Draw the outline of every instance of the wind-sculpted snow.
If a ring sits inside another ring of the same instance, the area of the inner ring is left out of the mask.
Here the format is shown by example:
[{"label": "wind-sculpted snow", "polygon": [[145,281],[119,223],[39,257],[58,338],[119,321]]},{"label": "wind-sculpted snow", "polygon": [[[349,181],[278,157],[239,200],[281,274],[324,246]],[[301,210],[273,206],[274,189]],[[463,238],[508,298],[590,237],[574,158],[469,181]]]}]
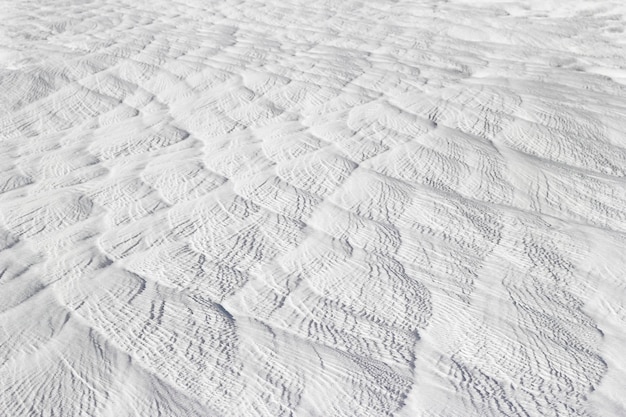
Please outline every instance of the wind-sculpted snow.
[{"label": "wind-sculpted snow", "polygon": [[618,1],[538,2],[453,1],[198,1],[150,2],[118,0],[62,1],[0,1],[0,374],[0,416],[434,416],[626,416],[623,390],[626,379],[626,76],[625,10]]}]

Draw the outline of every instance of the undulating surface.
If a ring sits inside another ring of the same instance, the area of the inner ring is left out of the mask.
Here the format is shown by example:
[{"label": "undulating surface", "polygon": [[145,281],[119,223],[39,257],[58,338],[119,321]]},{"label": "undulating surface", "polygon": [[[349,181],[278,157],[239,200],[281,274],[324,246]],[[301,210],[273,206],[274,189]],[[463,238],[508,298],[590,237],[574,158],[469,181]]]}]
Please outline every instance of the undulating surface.
[{"label": "undulating surface", "polygon": [[0,396],[1,417],[128,416],[603,416],[626,416],[626,10],[619,1],[537,2],[290,0],[163,1],[99,0],[0,2]]}]

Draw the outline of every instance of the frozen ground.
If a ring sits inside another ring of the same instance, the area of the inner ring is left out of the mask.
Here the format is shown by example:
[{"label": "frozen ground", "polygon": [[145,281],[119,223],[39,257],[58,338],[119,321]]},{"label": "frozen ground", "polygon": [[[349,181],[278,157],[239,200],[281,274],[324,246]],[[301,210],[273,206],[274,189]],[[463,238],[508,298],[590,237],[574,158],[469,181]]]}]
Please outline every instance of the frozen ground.
[{"label": "frozen ground", "polygon": [[626,17],[620,1],[539,1],[535,2],[291,0],[163,1],[1,1],[0,11],[0,417],[137,416],[451,416],[626,416]]}]

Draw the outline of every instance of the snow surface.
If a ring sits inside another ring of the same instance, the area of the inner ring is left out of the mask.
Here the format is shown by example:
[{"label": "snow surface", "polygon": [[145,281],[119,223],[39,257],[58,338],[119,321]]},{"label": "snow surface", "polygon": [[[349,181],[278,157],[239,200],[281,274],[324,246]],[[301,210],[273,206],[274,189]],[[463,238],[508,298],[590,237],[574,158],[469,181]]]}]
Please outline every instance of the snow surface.
[{"label": "snow surface", "polygon": [[135,416],[626,416],[626,10],[620,1],[557,1],[273,0],[261,1],[1,0],[0,15],[0,417]]}]

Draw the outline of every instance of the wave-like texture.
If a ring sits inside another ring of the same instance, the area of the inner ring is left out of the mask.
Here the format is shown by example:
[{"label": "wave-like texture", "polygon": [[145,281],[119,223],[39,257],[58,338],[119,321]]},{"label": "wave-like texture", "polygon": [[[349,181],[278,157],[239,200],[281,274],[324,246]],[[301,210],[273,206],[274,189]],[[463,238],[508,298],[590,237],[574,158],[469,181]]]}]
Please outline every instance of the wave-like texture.
[{"label": "wave-like texture", "polygon": [[1,2],[0,69],[0,416],[388,416],[623,416],[626,349],[626,59],[624,11],[611,2],[540,2],[533,4],[420,1],[138,1],[21,1]]}]

